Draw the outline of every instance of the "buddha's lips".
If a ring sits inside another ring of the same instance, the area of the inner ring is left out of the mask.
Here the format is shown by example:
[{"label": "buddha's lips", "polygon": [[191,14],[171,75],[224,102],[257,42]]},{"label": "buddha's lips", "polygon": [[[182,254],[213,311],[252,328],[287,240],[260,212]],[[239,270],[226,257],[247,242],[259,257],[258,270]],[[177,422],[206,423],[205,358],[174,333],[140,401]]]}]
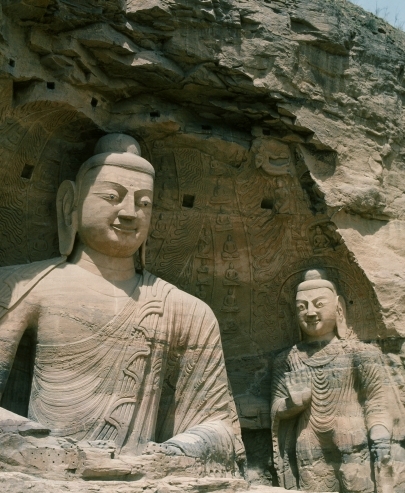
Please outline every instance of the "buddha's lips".
[{"label": "buddha's lips", "polygon": [[114,224],[112,225],[113,229],[117,230],[121,232],[128,233],[133,233],[137,231],[137,229],[133,227],[127,227],[120,225],[114,225]]}]

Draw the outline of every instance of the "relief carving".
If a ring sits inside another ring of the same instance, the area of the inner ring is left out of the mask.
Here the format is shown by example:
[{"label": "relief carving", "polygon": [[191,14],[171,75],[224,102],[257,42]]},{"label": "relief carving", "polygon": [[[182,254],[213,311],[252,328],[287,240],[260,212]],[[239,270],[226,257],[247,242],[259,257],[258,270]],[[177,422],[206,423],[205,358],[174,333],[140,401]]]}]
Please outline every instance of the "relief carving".
[{"label": "relief carving", "polygon": [[230,287],[227,292],[227,293],[224,297],[223,304],[221,309],[222,311],[231,313],[232,312],[236,312],[240,311],[240,309],[237,303],[235,289],[234,287]]},{"label": "relief carving", "polygon": [[233,230],[233,227],[229,216],[222,205],[221,205],[219,213],[217,214],[216,221],[215,229],[217,232]]},{"label": "relief carving", "polygon": [[240,284],[239,279],[239,275],[232,262],[230,262],[228,267],[225,273],[225,278],[223,281],[224,286],[239,286]]},{"label": "relief carving", "polygon": [[225,190],[221,180],[221,178],[217,178],[216,183],[214,187],[212,197],[211,195],[210,202],[213,204],[225,204],[230,202],[231,200],[229,196],[229,193]]},{"label": "relief carving", "polygon": [[239,258],[240,256],[236,243],[233,239],[232,235],[229,234],[223,246],[222,257],[224,260],[231,259]]}]

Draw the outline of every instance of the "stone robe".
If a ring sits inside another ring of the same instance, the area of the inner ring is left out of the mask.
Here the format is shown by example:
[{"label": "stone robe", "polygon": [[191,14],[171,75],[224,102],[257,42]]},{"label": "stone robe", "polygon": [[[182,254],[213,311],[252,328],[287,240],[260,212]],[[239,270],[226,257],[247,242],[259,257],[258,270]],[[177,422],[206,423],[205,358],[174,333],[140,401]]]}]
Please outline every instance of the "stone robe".
[{"label": "stone robe", "polygon": [[[53,435],[81,440],[113,440],[121,453],[136,455],[141,454],[148,441],[166,442],[178,446],[188,456],[218,461],[230,471],[243,456],[243,446],[233,400],[229,390],[218,326],[215,316],[206,304],[147,272],[140,277],[132,295],[122,310],[110,321],[89,337],[69,343],[46,345],[37,344],[29,412],[29,418],[49,427]],[[65,260],[54,260],[0,269],[0,317],[31,291],[47,274]]]},{"label": "stone robe", "polygon": [[[374,491],[372,467],[368,445],[368,433],[374,425],[382,425],[392,432],[393,418],[401,412],[390,392],[390,383],[384,367],[381,353],[376,347],[354,340],[339,339],[329,343],[301,343],[280,354],[275,361],[272,388],[272,400],[271,409],[274,458],[280,485],[288,489],[306,489],[316,491]],[[280,412],[289,396],[286,384],[286,376],[289,372],[304,373],[310,376],[312,397],[309,406],[299,414],[288,418],[283,418]]]}]

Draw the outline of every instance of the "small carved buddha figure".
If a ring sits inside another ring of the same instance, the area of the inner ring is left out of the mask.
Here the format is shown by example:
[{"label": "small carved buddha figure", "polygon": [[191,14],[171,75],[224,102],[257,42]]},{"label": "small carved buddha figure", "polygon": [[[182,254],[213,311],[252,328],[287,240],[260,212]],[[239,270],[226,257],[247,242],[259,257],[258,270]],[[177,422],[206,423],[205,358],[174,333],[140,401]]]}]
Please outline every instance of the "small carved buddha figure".
[{"label": "small carved buddha figure", "polygon": [[167,227],[163,213],[159,213],[159,218],[157,221],[155,225],[155,229],[152,231],[151,235],[153,238],[160,239],[166,237]]},{"label": "small carved buddha figure", "polygon": [[201,285],[205,285],[209,284],[209,280],[208,275],[209,271],[209,267],[206,262],[206,258],[201,258],[201,263],[199,267],[197,269],[197,284]]},{"label": "small carved buddha figure", "polygon": [[237,246],[231,235],[228,235],[226,240],[223,246],[222,258],[224,259],[228,259],[239,258],[240,255],[238,251]]},{"label": "small carved buddha figure", "polygon": [[207,291],[204,285],[202,284],[197,284],[196,291],[196,295],[199,299],[204,300],[207,298]]},{"label": "small carved buddha figure", "polygon": [[235,289],[234,287],[230,287],[227,294],[224,298],[223,303],[221,310],[227,312],[235,312],[239,311],[239,308],[236,299],[235,293]]},{"label": "small carved buddha figure", "polygon": [[229,215],[226,213],[224,208],[221,204],[220,209],[220,211],[217,216],[216,220],[216,224],[215,227],[216,231],[225,231],[232,230],[233,228]]},{"label": "small carved buddha figure", "polygon": [[226,203],[230,202],[231,199],[228,197],[226,192],[222,184],[222,182],[221,178],[218,178],[215,186],[213,190],[213,194],[209,201],[212,203]]},{"label": "small carved buddha figure", "polygon": [[203,227],[197,246],[197,254],[196,256],[200,258],[209,258],[211,250],[211,238],[206,229],[204,228]]},{"label": "small carved buddha figure", "polygon": [[[393,414],[388,387],[384,384],[386,376],[381,353],[375,346],[358,341],[350,332],[346,325],[344,301],[337,293],[334,284],[325,279],[323,271],[313,270],[306,273],[304,282],[299,284],[296,296],[297,315],[302,333],[303,341],[280,354],[275,360],[272,388],[271,416],[275,461],[281,486],[290,489],[300,488],[309,491],[338,491],[342,493],[375,492],[375,483],[389,492],[391,478],[383,473],[390,460],[390,448],[393,426]],[[375,475],[371,469],[374,462]]]},{"label": "small carved buddha figure", "polygon": [[225,278],[223,282],[224,285],[239,285],[239,275],[235,268],[234,269],[234,265],[231,261],[228,268],[225,273]]},{"label": "small carved buddha figure", "polygon": [[158,194],[158,197],[159,201],[163,208],[171,210],[173,207],[173,195],[171,190],[167,184],[168,183],[164,182],[162,188]]},{"label": "small carved buddha figure", "polygon": [[315,234],[313,238],[313,245],[315,249],[323,249],[329,246],[330,245],[330,241],[328,237],[323,233],[321,227],[316,225]]}]

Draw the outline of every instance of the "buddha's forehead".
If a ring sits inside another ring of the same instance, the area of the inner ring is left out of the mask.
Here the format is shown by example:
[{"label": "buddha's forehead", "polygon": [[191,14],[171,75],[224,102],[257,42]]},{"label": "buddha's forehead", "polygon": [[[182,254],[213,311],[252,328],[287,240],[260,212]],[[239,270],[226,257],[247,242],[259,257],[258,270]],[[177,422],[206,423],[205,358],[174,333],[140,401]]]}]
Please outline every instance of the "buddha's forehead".
[{"label": "buddha's forehead", "polygon": [[104,183],[115,183],[124,187],[129,190],[130,189],[149,190],[153,191],[153,178],[146,173],[118,166],[108,165],[103,165],[91,169],[85,174],[83,179],[85,183],[91,186],[96,185],[101,185]]},{"label": "buddha's forehead", "polygon": [[320,288],[315,288],[307,290],[302,291],[298,291],[296,296],[296,300],[309,301],[313,301],[313,300],[321,297],[333,300],[336,296],[331,290],[325,287],[318,287]]}]

